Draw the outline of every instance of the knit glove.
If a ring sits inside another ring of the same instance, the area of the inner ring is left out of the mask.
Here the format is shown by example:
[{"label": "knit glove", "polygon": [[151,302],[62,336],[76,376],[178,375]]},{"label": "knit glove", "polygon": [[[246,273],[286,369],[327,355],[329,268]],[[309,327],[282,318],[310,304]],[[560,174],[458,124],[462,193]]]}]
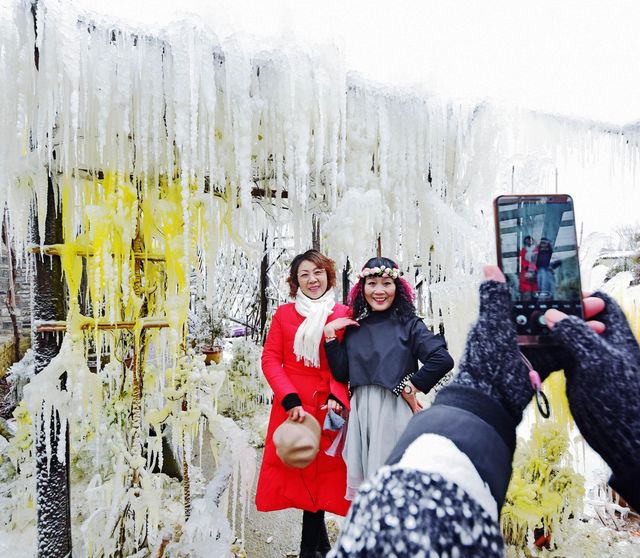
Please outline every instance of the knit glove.
[{"label": "knit glove", "polygon": [[571,357],[572,362],[565,370],[567,395],[572,413],[576,423],[586,441],[608,464],[615,474],[623,475],[627,472],[640,472],[640,349],[621,309],[608,295],[599,292],[593,295],[605,301],[605,308],[596,318],[607,326],[600,336],[593,331],[579,318],[570,316],[558,322],[552,330],[552,336]]},{"label": "knit glove", "polygon": [[[520,422],[523,410],[532,398],[534,392],[529,379],[528,369],[521,357],[516,339],[516,329],[511,316],[512,307],[508,285],[491,280],[483,282],[480,286],[480,308],[478,320],[472,327],[468,335],[464,355],[457,375],[452,384],[464,385],[476,388],[494,397],[512,417],[516,424]],[[539,370],[542,380],[551,370]]]}]

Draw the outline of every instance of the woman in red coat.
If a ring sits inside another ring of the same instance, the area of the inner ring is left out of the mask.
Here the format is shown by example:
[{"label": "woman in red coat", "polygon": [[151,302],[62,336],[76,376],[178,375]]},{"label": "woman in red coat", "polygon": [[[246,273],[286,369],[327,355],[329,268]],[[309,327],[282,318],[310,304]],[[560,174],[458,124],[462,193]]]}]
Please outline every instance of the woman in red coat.
[{"label": "woman in red coat", "polygon": [[293,258],[288,281],[294,302],[280,306],[274,314],[262,354],[262,369],[274,393],[274,397],[265,444],[265,449],[256,492],[256,506],[259,511],[270,511],[288,508],[298,508],[304,510],[300,557],[315,558],[326,555],[330,548],[324,521],[325,511],[345,516],[350,502],[344,498],[346,487],[346,466],[339,451],[334,457],[325,453],[337,434],[323,429],[320,442],[320,450],[312,463],[303,469],[292,468],[284,464],[276,454],[272,437],[274,432],[288,417],[300,422],[308,412],[323,425],[328,408],[338,412],[349,405],[347,385],[333,379],[324,351],[323,327],[327,322],[349,315],[349,307],[336,303],[333,290],[336,275],[334,262],[317,251],[310,250]]},{"label": "woman in red coat", "polygon": [[520,252],[520,270],[519,289],[522,300],[530,300],[535,292],[538,291],[537,276],[537,268],[536,261],[538,249],[533,238],[529,234],[522,239],[524,245]]}]

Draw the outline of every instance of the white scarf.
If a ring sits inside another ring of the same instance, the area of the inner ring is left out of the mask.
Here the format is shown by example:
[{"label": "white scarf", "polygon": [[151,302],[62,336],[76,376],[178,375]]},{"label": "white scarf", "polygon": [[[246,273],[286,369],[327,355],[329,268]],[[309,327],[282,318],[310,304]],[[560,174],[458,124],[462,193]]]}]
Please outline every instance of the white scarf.
[{"label": "white scarf", "polygon": [[294,352],[298,361],[304,359],[304,364],[308,366],[320,367],[319,353],[320,343],[327,318],[332,312],[335,305],[335,295],[331,288],[318,299],[312,299],[303,294],[300,288],[298,289],[295,302],[295,310],[305,318],[296,331],[294,342]]}]

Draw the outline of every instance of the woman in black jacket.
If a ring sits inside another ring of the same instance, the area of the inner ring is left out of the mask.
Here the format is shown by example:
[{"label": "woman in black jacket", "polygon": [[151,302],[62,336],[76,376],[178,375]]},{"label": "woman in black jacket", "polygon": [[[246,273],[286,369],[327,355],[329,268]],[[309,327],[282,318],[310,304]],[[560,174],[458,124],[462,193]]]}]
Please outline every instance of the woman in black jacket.
[{"label": "woman in black jacket", "polygon": [[[352,395],[344,456],[347,467],[347,498],[352,499],[360,484],[383,464],[413,415],[421,406],[416,397],[418,390],[427,394],[454,365],[442,336],[432,334],[416,314],[413,290],[401,277],[397,264],[388,258],[372,258],[365,264],[349,297],[349,305],[356,320],[340,318],[325,325],[325,350],[332,373],[337,381],[349,383]],[[336,331],[348,326],[341,343],[336,337]]]}]

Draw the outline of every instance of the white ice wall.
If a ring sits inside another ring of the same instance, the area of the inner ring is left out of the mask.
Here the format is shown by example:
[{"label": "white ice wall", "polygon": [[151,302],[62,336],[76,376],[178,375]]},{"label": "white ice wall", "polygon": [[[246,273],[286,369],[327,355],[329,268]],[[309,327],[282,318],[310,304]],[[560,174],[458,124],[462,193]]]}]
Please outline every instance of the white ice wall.
[{"label": "white ice wall", "polygon": [[[257,258],[260,254],[260,236],[266,228],[274,235],[292,235],[296,252],[310,247],[312,213],[320,216],[323,248],[342,265],[348,256],[356,268],[374,252],[379,233],[384,254],[397,259],[411,276],[416,259],[425,267],[430,258],[434,271],[433,312],[437,320],[441,310],[450,344],[459,348],[471,318],[474,295],[465,290],[479,278],[480,263],[494,259],[491,201],[496,194],[508,192],[552,192],[556,190],[574,195],[578,226],[587,233],[634,220],[639,205],[637,131],[483,104],[470,106],[413,90],[376,87],[346,72],[340,53],[331,47],[302,52],[291,45],[250,55],[241,41],[231,38],[222,43],[199,21],[188,19],[150,32],[81,13],[70,0],[37,2],[37,44],[40,55],[38,72],[33,63],[34,28],[28,1],[10,2],[0,16],[0,138],[0,203],[8,202],[15,242],[25,243],[28,205],[34,192],[43,221],[47,171],[72,177],[101,170],[141,179],[148,188],[156,188],[158,174],[175,174],[190,196],[213,196],[214,188],[220,195],[206,224],[211,239],[201,279],[210,281],[219,248],[240,243]],[[275,191],[275,202],[254,200],[250,193],[256,187]],[[185,223],[191,219],[185,202]],[[288,199],[277,197],[286,190]]]}]

